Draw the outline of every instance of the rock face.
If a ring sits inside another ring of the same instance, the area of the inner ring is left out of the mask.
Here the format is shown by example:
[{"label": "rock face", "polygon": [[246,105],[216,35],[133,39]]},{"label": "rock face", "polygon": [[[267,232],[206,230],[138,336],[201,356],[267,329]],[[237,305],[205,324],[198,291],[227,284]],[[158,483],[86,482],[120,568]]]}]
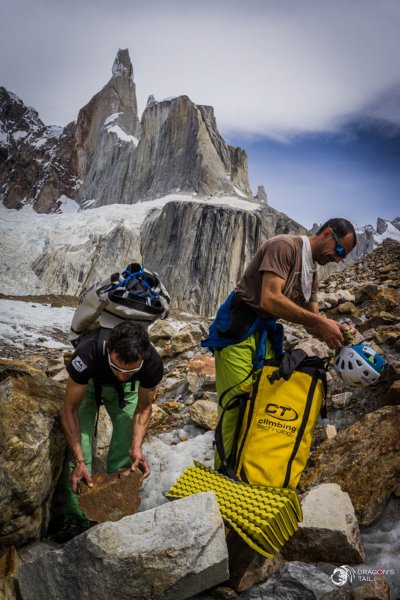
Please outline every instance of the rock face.
[{"label": "rock face", "polygon": [[24,564],[19,571],[19,581],[23,600],[36,600],[40,598],[56,598],[60,600],[68,600],[72,597],[81,600],[92,596],[95,589],[98,600],[108,600],[117,594],[121,600],[142,599],[184,600],[227,579],[228,575],[228,560],[223,523],[214,495],[209,492],[180,500],[123,519],[115,523],[102,524],[75,538],[61,550],[47,553],[34,562]]},{"label": "rock face", "polygon": [[304,497],[301,502],[303,513],[303,521],[299,524],[299,528],[281,551],[283,556],[288,560],[299,560],[311,562],[326,562],[336,564],[360,564],[365,557],[360,540],[360,532],[352,503],[348,494],[343,492],[338,484],[323,484],[310,490]]},{"label": "rock face", "polygon": [[268,205],[268,201],[267,194],[263,185],[259,185],[257,190],[257,194],[255,196],[255,201],[256,199],[259,203]]},{"label": "rock face", "polygon": [[38,539],[44,534],[49,520],[50,504],[54,490],[62,468],[65,445],[58,414],[62,404],[63,390],[61,385],[49,380],[36,370],[29,371],[1,360],[0,369],[0,420],[2,425],[0,431],[0,549],[12,545],[19,545]]},{"label": "rock face", "polygon": [[157,102],[154,97],[148,102],[140,122],[138,114],[133,69],[128,50],[118,50],[109,82],[80,110],[77,120],[63,129],[45,126],[34,109],[28,108],[15,95],[0,87],[0,182],[4,204],[10,208],[19,208],[30,203],[36,211],[50,213],[58,210],[62,195],[75,199],[84,208],[118,203],[129,204],[166,195],[171,192],[182,191],[208,196],[219,195],[237,195],[252,199],[247,170],[247,156],[244,150],[227,145],[219,134],[213,109],[209,106],[197,106],[185,95]]},{"label": "rock face", "polygon": [[[75,135],[78,160],[78,168],[80,176],[84,181],[83,187],[88,185],[87,181],[94,180],[94,171],[104,165],[100,165],[99,161],[104,150],[105,141],[101,139],[103,132],[106,139],[110,137],[114,143],[118,139],[120,130],[128,136],[140,137],[140,125],[137,113],[137,106],[135,86],[133,79],[133,69],[129,55],[128,50],[119,50],[115,59],[112,70],[112,76],[108,83],[95,95],[87,105],[80,110],[77,121]],[[118,155],[118,144],[116,144],[116,152]],[[108,171],[105,176],[109,176]]]},{"label": "rock face", "polygon": [[194,192],[202,195],[227,194],[236,195],[235,187],[244,197],[251,197],[247,171],[247,155],[243,150],[227,146],[218,131],[212,107],[195,105],[186,95],[148,105],[143,114],[141,125],[142,134],[135,133],[137,128],[133,126],[120,126],[119,138],[115,131],[118,123],[106,126],[103,130],[89,171],[80,193],[82,201],[95,199],[91,206],[99,206],[116,202],[128,204],[178,191]]},{"label": "rock face", "polygon": [[339,484],[342,489],[349,494],[360,523],[368,525],[381,514],[391,493],[400,494],[399,482],[400,478],[400,453],[399,448],[400,406],[386,406],[366,416],[343,432],[337,434],[334,438],[323,443],[311,457],[314,466],[300,482],[300,486],[303,490],[325,482],[333,482]]},{"label": "rock face", "polygon": [[74,137],[75,125],[71,124],[64,128],[49,126],[45,126],[34,109],[23,104],[22,100],[2,87],[0,87],[0,185],[1,193],[0,198],[8,208],[19,208],[30,203],[37,212],[56,212],[60,205],[59,198],[65,195],[71,198],[75,197],[78,184],[77,158],[74,147]]}]

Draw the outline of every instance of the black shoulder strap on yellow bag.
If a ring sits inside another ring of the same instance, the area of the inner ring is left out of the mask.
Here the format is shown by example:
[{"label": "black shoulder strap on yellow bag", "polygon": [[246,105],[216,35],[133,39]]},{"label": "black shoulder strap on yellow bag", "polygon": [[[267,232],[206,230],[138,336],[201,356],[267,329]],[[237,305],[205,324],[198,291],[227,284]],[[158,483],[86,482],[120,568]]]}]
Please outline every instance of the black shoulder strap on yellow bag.
[{"label": "black shoulder strap on yellow bag", "polygon": [[218,399],[219,404],[222,409],[215,432],[215,446],[219,456],[221,463],[220,467],[218,471],[234,480],[239,480],[234,471],[234,464],[236,452],[235,447],[232,450],[230,457],[233,459],[231,464],[228,457],[226,455],[222,431],[222,426],[226,411],[239,407],[239,417],[237,420],[235,435],[235,441],[237,439],[245,404],[249,397],[249,393],[245,392],[242,392],[229,399],[225,406],[223,406],[222,401],[231,390],[241,385],[255,373],[256,369],[254,366],[253,368],[244,379],[224,391]]}]

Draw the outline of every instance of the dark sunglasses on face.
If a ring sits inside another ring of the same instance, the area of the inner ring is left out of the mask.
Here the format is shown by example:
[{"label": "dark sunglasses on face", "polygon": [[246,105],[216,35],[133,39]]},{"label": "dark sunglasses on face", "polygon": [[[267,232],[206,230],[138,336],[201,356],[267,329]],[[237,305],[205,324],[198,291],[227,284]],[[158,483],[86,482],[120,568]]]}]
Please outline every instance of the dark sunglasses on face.
[{"label": "dark sunglasses on face", "polygon": [[346,251],[343,245],[340,244],[336,234],[332,230],[332,234],[336,243],[335,250],[336,255],[341,258],[344,258],[346,255]]},{"label": "dark sunglasses on face", "polygon": [[144,361],[142,360],[139,367],[132,369],[123,369],[117,366],[111,361],[110,355],[108,352],[108,362],[110,367],[116,371],[121,373],[128,374],[133,374],[137,372],[142,368],[143,364]]}]

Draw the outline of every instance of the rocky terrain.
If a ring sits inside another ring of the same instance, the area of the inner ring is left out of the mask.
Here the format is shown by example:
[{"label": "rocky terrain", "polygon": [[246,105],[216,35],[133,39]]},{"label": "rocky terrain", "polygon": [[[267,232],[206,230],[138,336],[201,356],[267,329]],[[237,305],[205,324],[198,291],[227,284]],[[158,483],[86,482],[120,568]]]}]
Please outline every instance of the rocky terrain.
[{"label": "rocky terrain", "polygon": [[[387,239],[372,254],[325,279],[320,292],[321,306],[328,317],[352,320],[359,332],[359,340],[365,339],[387,358],[386,370],[378,384],[368,388],[347,388],[331,368],[330,374],[327,418],[320,420],[315,433],[310,459],[300,483],[304,519],[298,532],[273,560],[255,554],[238,539],[229,538],[227,548],[220,537],[221,521],[217,513],[212,521],[208,499],[181,505],[179,500],[167,505],[163,494],[194,457],[211,466],[212,462],[212,435],[217,419],[213,358],[198,347],[207,330],[209,321],[193,313],[174,311],[167,320],[155,323],[150,336],[164,358],[166,373],[157,395],[150,431],[144,448],[153,473],[143,487],[142,512],[113,524],[105,524],[50,554],[45,532],[60,508],[57,487],[65,446],[58,417],[65,374],[62,349],[43,348],[28,341],[15,350],[12,333],[1,341],[1,368],[0,382],[2,397],[0,408],[3,427],[0,436],[0,544],[4,553],[0,586],[5,598],[15,598],[14,583],[18,576],[24,599],[37,598],[44,580],[57,598],[66,581],[78,599],[90,592],[76,585],[76,578],[66,573],[73,556],[81,555],[83,563],[75,566],[98,576],[97,560],[113,566],[102,584],[105,591],[119,587],[123,598],[131,596],[122,582],[127,575],[124,565],[145,547],[158,562],[141,562],[141,598],[187,598],[201,592],[204,599],[224,598],[388,598],[400,593],[398,533],[400,529],[400,458],[398,438],[400,428],[399,265],[400,243]],[[311,354],[329,356],[327,348],[300,328],[285,324],[286,347],[301,347]],[[109,441],[110,423],[102,412],[97,441],[96,470],[104,471],[104,459]],[[352,586],[336,587],[331,576],[339,565],[351,565],[356,575]],[[137,550],[130,551],[129,531],[142,531],[151,519],[151,537],[141,540]],[[163,523],[179,522],[185,544],[178,553],[176,528],[163,529]],[[175,552],[175,568],[165,580],[166,568],[160,557]],[[204,560],[193,562],[193,551],[200,538],[204,547]],[[142,573],[153,572],[157,568],[157,588]],[[58,327],[58,342],[66,344],[66,328]],[[17,562],[35,559],[30,563],[17,574]],[[114,544],[118,544],[121,554],[115,558]],[[184,567],[186,563],[195,565],[189,574]],[[52,311],[65,310],[55,305],[63,299],[59,296]],[[379,536],[379,546],[371,542]]]}]

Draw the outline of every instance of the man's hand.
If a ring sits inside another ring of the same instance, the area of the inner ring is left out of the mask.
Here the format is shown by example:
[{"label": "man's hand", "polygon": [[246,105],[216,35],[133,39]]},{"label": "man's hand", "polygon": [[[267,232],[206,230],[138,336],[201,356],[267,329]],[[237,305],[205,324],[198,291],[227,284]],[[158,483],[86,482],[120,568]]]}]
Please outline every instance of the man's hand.
[{"label": "man's hand", "polygon": [[344,339],[341,327],[339,325],[337,322],[331,319],[327,319],[323,318],[320,323],[318,327],[314,329],[318,332],[317,337],[328,345],[329,348],[336,350],[341,348],[344,344]]},{"label": "man's hand", "polygon": [[74,493],[78,493],[78,482],[81,480],[85,480],[85,481],[89,487],[93,487],[93,483],[92,478],[85,464],[80,462],[75,467],[71,475],[70,481],[72,489]]},{"label": "man's hand", "polygon": [[141,449],[139,449],[132,447],[131,452],[130,450],[130,455],[133,461],[131,468],[131,472],[138,468],[142,471],[144,478],[147,478],[151,472],[148,464],[143,454]]},{"label": "man's hand", "polygon": [[345,344],[352,344],[355,336],[357,333],[357,331],[352,324],[348,323],[344,322],[346,323],[338,323],[340,329],[343,335]]}]

